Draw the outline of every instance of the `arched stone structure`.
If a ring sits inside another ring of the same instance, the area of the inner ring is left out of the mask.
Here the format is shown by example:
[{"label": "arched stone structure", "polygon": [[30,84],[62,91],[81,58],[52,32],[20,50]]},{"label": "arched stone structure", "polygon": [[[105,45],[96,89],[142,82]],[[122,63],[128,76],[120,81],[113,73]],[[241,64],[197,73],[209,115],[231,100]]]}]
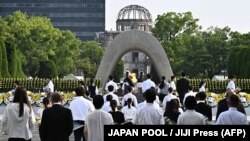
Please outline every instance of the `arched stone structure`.
[{"label": "arched stone structure", "polygon": [[96,75],[96,79],[101,79],[103,86],[102,84],[103,88],[108,79],[108,77],[113,71],[117,63],[124,54],[131,51],[140,51],[144,53],[149,57],[157,72],[159,77],[162,76],[166,76],[166,78],[170,78],[173,74],[169,61],[165,52],[159,41],[154,37],[148,33],[138,30],[129,30],[131,31],[127,31],[123,32],[116,37],[107,48],[102,59],[101,63],[99,67]]}]

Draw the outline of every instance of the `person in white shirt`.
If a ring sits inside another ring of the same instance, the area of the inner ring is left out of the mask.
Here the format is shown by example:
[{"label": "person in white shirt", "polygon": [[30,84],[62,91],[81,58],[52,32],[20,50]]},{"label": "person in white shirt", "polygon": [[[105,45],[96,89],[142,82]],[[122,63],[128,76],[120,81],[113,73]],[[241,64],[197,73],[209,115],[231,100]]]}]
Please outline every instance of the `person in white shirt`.
[{"label": "person in white shirt", "polygon": [[184,104],[186,108],[186,111],[179,115],[177,122],[177,125],[204,125],[206,124],[205,119],[203,115],[195,111],[195,110],[197,103],[196,98],[193,96],[188,96],[185,101]]},{"label": "person in white shirt", "polygon": [[134,107],[137,107],[138,104],[136,96],[133,94],[132,93],[132,87],[128,86],[128,92],[130,92],[125,95],[124,96],[122,100],[122,107],[127,106],[125,105],[127,100],[130,98],[132,99],[132,103]]},{"label": "person in white shirt", "polygon": [[85,140],[83,133],[85,118],[86,120],[87,115],[93,111],[94,111],[94,107],[90,101],[83,97],[84,93],[84,88],[82,87],[77,87],[75,90],[76,95],[72,101],[71,102],[69,106],[69,108],[72,112],[73,120],[75,125],[78,124],[82,125],[83,126],[77,129],[74,129],[74,135],[75,141],[81,141],[83,138],[83,141]]},{"label": "person in white shirt", "polygon": [[157,91],[159,95],[159,99],[161,103],[162,102],[165,96],[168,94],[169,84],[165,79],[165,76],[162,76],[162,80],[161,83],[160,83],[158,88]]},{"label": "person in white shirt", "polygon": [[172,99],[176,99],[178,98],[174,95],[173,94],[173,89],[171,86],[168,91],[169,91],[168,95],[164,97],[163,101],[162,106],[163,111],[165,111],[167,103],[168,102]]},{"label": "person in white shirt", "polygon": [[121,111],[124,115],[125,117],[125,121],[132,121],[134,118],[136,113],[136,109],[133,105],[132,107],[132,100],[133,99],[129,98],[127,100],[127,105],[121,109]]},{"label": "person in white shirt", "polygon": [[237,90],[235,85],[236,77],[235,75],[231,75],[230,78],[230,80],[226,88],[227,91],[231,91],[230,90],[236,93],[239,91]]},{"label": "person in white shirt", "polygon": [[[189,92],[185,94],[183,101],[183,103],[185,103],[185,99],[189,96],[194,96],[195,98],[196,94],[196,93],[193,92],[193,88],[190,86],[189,85],[188,90]],[[184,104],[184,106],[185,106],[185,105]]]},{"label": "person in white shirt", "polygon": [[96,110],[89,114],[87,117],[85,121],[84,134],[87,141],[104,141],[104,125],[110,125],[113,123],[113,119],[111,114],[103,111],[101,109],[104,103],[103,97],[100,95],[96,95],[93,99],[93,103]]},{"label": "person in white shirt", "polygon": [[116,93],[118,88],[117,84],[112,80],[114,79],[113,76],[110,75],[109,77],[109,81],[106,83],[105,88],[106,93],[110,91],[108,91],[108,86],[112,85],[113,87],[113,92]]},{"label": "person in white shirt", "polygon": [[148,89],[152,88],[151,87],[155,88],[156,87],[155,83],[151,80],[151,74],[147,74],[147,80],[143,81],[142,84],[142,93],[143,93]]},{"label": "person in white shirt", "polygon": [[51,107],[50,101],[48,97],[44,97],[42,103],[43,103],[43,107],[39,108],[36,113],[37,113],[38,116],[41,120],[42,116],[44,109],[46,109],[50,107]]},{"label": "person in white shirt", "polygon": [[169,88],[170,86],[173,90],[173,93],[177,92],[176,91],[176,83],[175,85],[176,81],[176,77],[175,76],[171,76],[171,81],[169,85]]},{"label": "person in white shirt", "polygon": [[26,89],[23,87],[18,87],[15,91],[13,102],[13,103],[8,104],[2,118],[2,132],[7,134],[10,141],[13,140],[17,140],[30,141],[32,137],[32,130],[34,129],[35,123],[35,116],[27,95]]},{"label": "person in white shirt", "polygon": [[221,113],[218,118],[216,122],[217,125],[248,125],[247,116],[244,114],[238,111],[236,107],[239,105],[240,101],[238,96],[236,95],[232,95],[229,97],[228,104],[229,109],[226,111]]},{"label": "person in white shirt", "polygon": [[205,90],[206,83],[203,81],[201,81],[199,85],[199,92],[206,92],[206,88]]},{"label": "person in white shirt", "polygon": [[48,80],[48,82],[45,88],[45,92],[48,93],[54,92],[54,85],[52,81],[52,77],[49,77]]},{"label": "person in white shirt", "polygon": [[108,93],[103,96],[105,104],[107,102],[106,99],[107,95],[112,95],[112,99],[117,101],[118,107],[120,105],[118,96],[117,95],[113,93],[114,88],[113,85],[109,85],[108,88]]},{"label": "person in white shirt", "polygon": [[110,106],[110,102],[113,98],[112,95],[107,95],[106,98],[107,103],[106,101],[102,107],[102,110],[106,112],[108,112],[112,110]]},{"label": "person in white shirt", "polygon": [[140,125],[162,125],[164,124],[164,120],[162,111],[160,109],[156,108],[155,108],[153,104],[156,97],[156,93],[154,89],[149,89],[145,91],[144,96],[147,102],[143,108],[137,111],[134,119],[133,120],[133,124]]}]

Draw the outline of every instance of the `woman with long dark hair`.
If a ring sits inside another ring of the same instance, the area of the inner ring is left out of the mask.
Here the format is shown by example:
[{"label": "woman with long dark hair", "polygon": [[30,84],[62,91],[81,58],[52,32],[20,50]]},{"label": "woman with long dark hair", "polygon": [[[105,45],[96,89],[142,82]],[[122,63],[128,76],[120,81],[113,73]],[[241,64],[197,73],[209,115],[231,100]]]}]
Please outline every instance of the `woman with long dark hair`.
[{"label": "woman with long dark hair", "polygon": [[169,84],[170,83],[166,82],[165,78],[166,80],[165,76],[162,76],[162,80],[160,84],[159,85],[158,91],[159,95],[159,100],[162,102],[164,98],[168,93],[169,85]]},{"label": "woman with long dark hair", "polygon": [[33,127],[35,123],[35,118],[33,110],[29,101],[28,98],[26,89],[23,87],[18,87],[15,92],[13,102],[8,105],[7,104],[6,110],[3,117],[2,124],[2,131],[5,131],[8,135],[8,141],[31,141]]},{"label": "woman with long dark hair", "polygon": [[112,110],[112,111],[109,112],[112,116],[115,124],[121,124],[125,122],[125,118],[123,113],[117,110],[117,101],[115,100],[111,100],[110,105],[110,106]]},{"label": "woman with long dark hair", "polygon": [[122,108],[121,111],[124,115],[126,121],[132,121],[135,116],[136,112],[136,108],[133,106],[133,102],[131,98],[128,98],[126,102],[128,104]]}]

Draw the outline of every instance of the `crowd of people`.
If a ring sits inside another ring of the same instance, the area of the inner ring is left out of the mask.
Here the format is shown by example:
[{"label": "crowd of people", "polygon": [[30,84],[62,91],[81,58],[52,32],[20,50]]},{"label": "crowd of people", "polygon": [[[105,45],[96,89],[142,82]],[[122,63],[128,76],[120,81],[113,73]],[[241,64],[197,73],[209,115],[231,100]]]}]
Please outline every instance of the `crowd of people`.
[{"label": "crowd of people", "polygon": [[[186,77],[185,73],[182,73],[182,77],[177,81],[174,75],[168,83],[165,76],[162,76],[162,80],[160,84],[156,85],[151,79],[151,75],[147,73],[147,79],[142,82],[142,94],[145,100],[139,104],[137,98],[133,92],[135,86],[131,82],[130,78],[126,75],[122,88],[124,92],[123,98],[120,102],[116,93],[118,88],[116,83],[113,81],[113,77],[109,75],[109,80],[106,84],[105,89],[105,94],[101,95],[98,91],[93,79],[88,87],[81,83],[75,90],[75,96],[68,107],[62,106],[62,98],[59,92],[55,92],[49,79],[47,96],[43,100],[43,108],[37,111],[37,115],[41,117],[41,123],[39,123],[39,133],[41,141],[67,141],[73,132],[75,141],[103,141],[104,125],[110,125],[114,124],[121,125],[193,125],[208,125],[212,119],[212,108],[206,102],[206,94],[205,83],[201,82],[198,93],[194,93],[189,81]],[[15,88],[13,101],[7,105],[2,121],[2,131],[7,132],[10,141],[31,141],[32,137],[32,131],[35,125],[35,113],[28,99],[27,92],[24,87],[18,86]],[[225,98],[219,102],[218,107],[215,124],[224,125],[248,125],[246,113],[239,99],[235,94],[237,90],[235,87],[235,76],[232,76],[228,84]]]}]

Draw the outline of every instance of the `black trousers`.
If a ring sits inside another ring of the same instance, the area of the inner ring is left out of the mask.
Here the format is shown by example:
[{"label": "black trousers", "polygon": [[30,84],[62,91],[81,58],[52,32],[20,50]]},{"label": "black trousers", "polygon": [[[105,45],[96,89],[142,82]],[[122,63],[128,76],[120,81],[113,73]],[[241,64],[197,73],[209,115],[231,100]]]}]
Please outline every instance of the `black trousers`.
[{"label": "black trousers", "polygon": [[26,140],[22,138],[9,138],[8,141],[31,141],[31,139],[27,140]]},{"label": "black trousers", "polygon": [[[82,127],[78,129],[74,130],[74,135],[75,141],[86,141],[84,135],[83,134],[84,130],[84,126]],[[84,121],[73,121],[78,123],[80,124],[83,124],[84,125]]]}]

